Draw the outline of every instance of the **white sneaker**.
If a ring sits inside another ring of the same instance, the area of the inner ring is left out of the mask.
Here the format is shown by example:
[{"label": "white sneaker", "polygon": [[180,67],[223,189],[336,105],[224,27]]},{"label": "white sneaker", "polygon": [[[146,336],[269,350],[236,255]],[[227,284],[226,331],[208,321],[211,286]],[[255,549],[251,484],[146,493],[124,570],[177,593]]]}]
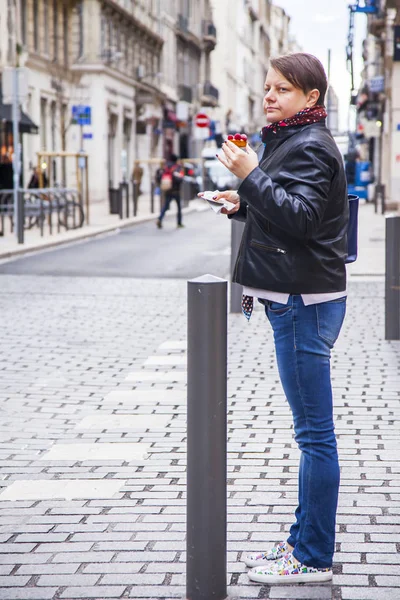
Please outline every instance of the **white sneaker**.
[{"label": "white sneaker", "polygon": [[289,585],[295,583],[303,583],[326,582],[332,580],[332,572],[331,568],[325,568],[321,569],[307,566],[297,561],[290,551],[282,558],[275,562],[272,562],[270,565],[258,566],[250,570],[248,574],[250,580],[258,583],[273,584],[285,584]]},{"label": "white sneaker", "polygon": [[288,552],[287,541],[283,541],[278,543],[269,550],[265,552],[248,553],[242,557],[242,561],[249,567],[253,567],[261,565],[263,566],[269,563],[267,561],[274,561],[284,556]]}]

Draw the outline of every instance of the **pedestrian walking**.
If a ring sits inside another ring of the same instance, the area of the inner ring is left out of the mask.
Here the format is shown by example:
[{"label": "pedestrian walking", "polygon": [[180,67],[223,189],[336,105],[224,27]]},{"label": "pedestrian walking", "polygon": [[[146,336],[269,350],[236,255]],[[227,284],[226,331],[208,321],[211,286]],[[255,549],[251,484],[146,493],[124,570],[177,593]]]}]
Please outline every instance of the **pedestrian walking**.
[{"label": "pedestrian walking", "polygon": [[178,210],[177,213],[177,228],[183,228],[180,190],[184,175],[183,169],[178,163],[178,156],[172,153],[170,160],[167,161],[165,166],[157,172],[157,182],[164,197],[164,203],[162,207],[160,215],[157,221],[157,227],[162,229],[162,222],[166,212],[169,208],[172,200],[176,201]]},{"label": "pedestrian walking", "polygon": [[254,297],[263,304],[273,332],[280,379],[293,416],[295,438],[301,452],[299,471],[298,507],[287,539],[243,557],[252,581],[268,584],[280,583],[284,584],[329,581],[332,577],[332,562],[335,546],[335,525],[339,486],[339,464],[334,430],[330,368],[330,354],[341,329],[346,309],[346,279],[345,262],[347,251],[348,202],[345,175],[341,155],[325,122],[327,114],[323,104],[328,82],[322,65],[313,55],[297,53],[273,59],[266,77],[263,105],[268,125],[262,129],[262,144],[257,154],[247,145],[247,154],[228,140],[218,158],[230,171],[243,180],[238,190],[218,193],[216,199],[225,198],[235,203],[235,208],[225,214],[246,223],[232,280],[243,285],[243,313],[250,320]]}]

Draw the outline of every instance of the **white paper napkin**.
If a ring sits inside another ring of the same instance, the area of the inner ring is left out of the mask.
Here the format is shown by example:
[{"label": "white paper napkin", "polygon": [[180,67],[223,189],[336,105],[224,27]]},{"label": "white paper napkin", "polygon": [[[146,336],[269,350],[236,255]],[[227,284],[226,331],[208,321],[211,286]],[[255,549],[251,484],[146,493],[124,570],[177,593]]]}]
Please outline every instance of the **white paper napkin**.
[{"label": "white paper napkin", "polygon": [[213,200],[213,196],[214,196],[220,192],[216,190],[214,191],[207,191],[203,192],[202,197],[205,201],[206,200],[214,212],[218,214],[221,212],[222,208],[226,208],[228,211],[232,210],[236,205],[225,199]]}]

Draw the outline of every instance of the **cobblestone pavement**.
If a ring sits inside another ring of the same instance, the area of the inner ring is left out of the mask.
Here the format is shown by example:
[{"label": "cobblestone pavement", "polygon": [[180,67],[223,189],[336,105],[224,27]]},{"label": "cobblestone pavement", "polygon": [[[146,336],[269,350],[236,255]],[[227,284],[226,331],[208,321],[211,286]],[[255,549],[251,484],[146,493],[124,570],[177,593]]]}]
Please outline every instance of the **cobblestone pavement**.
[{"label": "cobblestone pavement", "polygon": [[[1,276],[0,408],[1,412],[0,488],[0,599],[169,599],[185,597],[185,391],[186,285],[185,281],[16,276]],[[383,341],[383,282],[351,282],[348,315],[333,358],[336,422],[341,459],[342,477],[333,585],[267,587],[249,583],[240,557],[242,551],[255,550],[285,537],[296,503],[298,452],[292,437],[291,418],[278,381],[270,329],[259,306],[249,325],[241,315],[229,316],[228,579],[230,597],[243,600],[253,598],[309,600],[398,600],[400,596],[400,472],[399,457],[400,343]]]}]

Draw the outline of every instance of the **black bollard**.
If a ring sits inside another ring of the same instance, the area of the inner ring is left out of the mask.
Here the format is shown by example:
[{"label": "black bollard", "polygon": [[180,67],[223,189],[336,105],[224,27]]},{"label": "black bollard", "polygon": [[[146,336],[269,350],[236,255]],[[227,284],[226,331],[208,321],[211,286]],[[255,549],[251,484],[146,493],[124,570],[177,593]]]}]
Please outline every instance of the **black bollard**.
[{"label": "black bollard", "polygon": [[18,191],[17,202],[17,229],[18,243],[23,245],[24,241],[24,223],[25,219],[24,208],[25,210],[24,201],[24,196],[22,191]]},{"label": "black bollard", "polygon": [[154,212],[154,200],[155,184],[152,180],[151,182],[150,187],[150,208],[152,215]]},{"label": "black bollard", "polygon": [[386,260],[385,283],[385,340],[400,340],[400,215],[391,215],[386,218]]},{"label": "black bollard", "polygon": [[137,181],[133,180],[133,215],[134,217],[137,216],[139,192],[139,185]]},{"label": "black bollard", "polygon": [[[240,245],[244,228],[244,222],[238,221],[232,218],[231,223],[231,279],[233,274]],[[231,281],[230,289],[231,293],[230,298],[230,313],[241,313],[242,291],[242,286]]]},{"label": "black bollard", "polygon": [[210,275],[188,281],[188,335],[187,428],[187,561],[186,588],[187,600],[224,600],[227,595],[227,551],[226,532],[227,490],[226,486],[227,464],[227,281]]}]

